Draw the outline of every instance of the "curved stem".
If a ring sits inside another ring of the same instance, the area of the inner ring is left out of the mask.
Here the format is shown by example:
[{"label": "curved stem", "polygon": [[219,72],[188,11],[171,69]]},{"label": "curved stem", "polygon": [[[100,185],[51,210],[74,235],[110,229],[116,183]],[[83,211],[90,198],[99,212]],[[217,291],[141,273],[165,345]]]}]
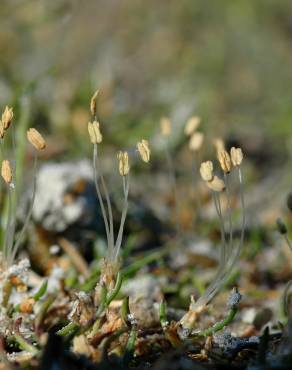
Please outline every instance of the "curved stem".
[{"label": "curved stem", "polygon": [[197,337],[196,336],[202,337],[206,337],[212,335],[217,332],[221,330],[232,322],[235,317],[238,310],[238,308],[236,307],[234,307],[230,309],[227,315],[224,319],[220,321],[215,323],[212,327],[208,328],[208,329],[197,332],[192,333],[191,336]]},{"label": "curved stem", "polygon": [[11,248],[10,250],[9,247],[11,236],[12,214],[12,188],[8,185],[7,184],[8,196],[8,214],[6,226],[6,230],[4,243],[3,254],[4,259],[8,264],[9,266],[9,260],[10,260],[9,256],[11,252]]},{"label": "curved stem", "polygon": [[25,219],[23,226],[17,239],[14,246],[13,245],[11,256],[10,263],[12,263],[15,257],[25,232],[27,228],[30,221],[33,209],[36,193],[37,170],[37,163],[38,159],[36,150],[35,152],[34,150],[34,160],[33,177],[33,181],[32,196],[30,202],[29,208],[27,213]]},{"label": "curved stem", "polygon": [[94,180],[97,194],[101,209],[105,227],[107,239],[107,241],[109,248],[111,248],[110,239],[109,225],[105,209],[101,193],[100,188],[98,183],[99,175],[98,169],[97,154],[97,144],[94,144],[93,158],[94,176]]},{"label": "curved stem", "polygon": [[117,238],[114,249],[114,259],[115,261],[118,257],[122,241],[123,234],[125,221],[126,219],[128,208],[128,204],[129,184],[129,175],[125,175],[127,176],[123,176],[123,185],[124,197],[124,201],[120,225]]},{"label": "curved stem", "polygon": [[234,266],[240,255],[242,248],[244,240],[245,228],[246,221],[245,206],[243,191],[243,183],[241,170],[239,166],[238,167],[239,187],[241,207],[242,209],[242,218],[241,233],[239,242],[236,247],[232,249],[228,259],[224,265],[224,268],[216,274],[215,279],[211,284],[206,290],[202,297],[196,302],[193,308],[194,309],[197,307],[208,304],[214,297],[220,289],[225,282],[232,270]]},{"label": "curved stem", "polygon": [[135,348],[135,343],[137,336],[137,329],[135,325],[133,325],[130,331],[128,338],[124,355],[123,360],[126,365],[129,363],[134,354]]},{"label": "curved stem", "polygon": [[109,306],[110,304],[115,298],[118,294],[121,288],[123,280],[123,274],[119,271],[117,275],[115,286],[113,290],[109,295],[106,300],[106,306]]},{"label": "curved stem", "polygon": [[234,251],[229,259],[227,263],[227,266],[219,281],[218,281],[216,285],[217,285],[213,290],[208,301],[209,303],[216,294],[217,292],[227,279],[233,268],[240,255],[242,248],[244,240],[246,220],[245,203],[244,199],[243,184],[242,174],[241,171],[240,166],[238,166],[239,188],[241,206],[242,214],[242,218],[241,233],[239,242],[236,247],[237,248],[233,248],[232,252]]},{"label": "curved stem", "polygon": [[227,204],[227,209],[229,225],[229,242],[227,250],[227,253],[228,255],[231,251],[233,244],[233,226],[232,219],[231,200],[231,195],[229,178],[229,174],[224,173],[224,177],[226,186]]},{"label": "curved stem", "polygon": [[[110,237],[110,249],[113,250],[114,242],[114,235],[113,222],[113,218],[112,207],[109,195],[109,192],[107,187],[103,176],[102,171],[100,171],[100,175],[99,175],[101,182],[104,194],[106,199],[108,214],[109,235]],[[95,144],[96,150],[96,159],[97,167],[99,167],[100,169],[98,154],[97,150],[98,148],[97,144]]]}]

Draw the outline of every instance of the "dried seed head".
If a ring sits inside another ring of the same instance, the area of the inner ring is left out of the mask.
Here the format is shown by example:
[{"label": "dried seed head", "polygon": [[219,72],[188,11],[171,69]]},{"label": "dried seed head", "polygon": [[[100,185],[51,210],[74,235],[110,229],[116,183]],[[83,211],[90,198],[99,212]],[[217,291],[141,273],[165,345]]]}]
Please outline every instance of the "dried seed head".
[{"label": "dried seed head", "polygon": [[233,166],[239,166],[241,163],[243,159],[243,153],[241,148],[238,148],[232,147],[230,151],[231,159]]},{"label": "dried seed head", "polygon": [[8,108],[10,107],[6,106],[4,111],[2,115],[2,123],[5,130],[7,130],[9,127],[12,121],[13,117],[13,108]]},{"label": "dried seed head", "polygon": [[224,141],[220,138],[215,138],[213,141],[214,147],[215,145],[216,151],[217,153],[222,150],[225,150],[225,146]]},{"label": "dried seed head", "polygon": [[202,146],[204,139],[204,134],[200,132],[196,132],[194,133],[193,133],[190,139],[189,146],[190,150],[193,151],[199,151]]},{"label": "dried seed head", "polygon": [[20,304],[19,308],[21,313],[32,313],[33,311],[33,307],[35,303],[35,302],[34,298],[25,298]]},{"label": "dried seed head", "polygon": [[129,159],[128,154],[129,153],[120,151],[117,156],[117,157],[119,161],[119,171],[121,176],[126,176],[129,172],[130,168],[129,163]]},{"label": "dried seed head", "polygon": [[98,122],[96,121],[92,122],[93,123],[89,122],[88,125],[88,131],[90,139],[92,144],[97,144],[102,142],[102,135],[100,130],[100,126]]},{"label": "dried seed head", "polygon": [[90,102],[90,110],[93,117],[97,116],[96,115],[97,109],[97,97],[99,93],[99,90],[96,90],[96,91],[93,95]]},{"label": "dried seed head", "polygon": [[7,184],[11,184],[12,180],[12,172],[10,164],[11,163],[7,160],[3,160],[2,162],[1,171],[1,175],[4,180]]},{"label": "dried seed head", "polygon": [[184,131],[187,136],[189,136],[194,133],[195,130],[199,127],[201,119],[197,116],[192,116],[187,122],[185,126],[185,127]]},{"label": "dried seed head", "polygon": [[4,126],[1,120],[0,123],[0,138],[3,138],[5,133]]},{"label": "dried seed head", "polygon": [[228,152],[224,150],[220,150],[219,152],[218,150],[217,157],[219,162],[222,169],[225,173],[229,173],[231,170],[231,160],[229,155]]},{"label": "dried seed head", "polygon": [[146,140],[142,139],[141,141],[137,143],[137,149],[140,155],[142,160],[147,163],[150,161],[150,154],[151,154],[149,146],[149,142]]},{"label": "dried seed head", "polygon": [[200,169],[200,173],[203,180],[207,182],[212,181],[213,177],[213,163],[211,161],[208,161],[201,163]]},{"label": "dried seed head", "polygon": [[169,136],[171,133],[171,123],[169,119],[170,118],[164,117],[162,117],[160,121],[160,125],[161,133],[163,136]]},{"label": "dried seed head", "polygon": [[212,190],[216,192],[220,192],[225,190],[225,184],[223,180],[216,176],[214,176],[212,180],[208,182],[207,181],[207,186]]},{"label": "dried seed head", "polygon": [[46,145],[46,143],[42,135],[34,128],[30,128],[27,132],[27,138],[29,142],[33,145],[35,149],[40,150],[41,150],[45,149]]}]

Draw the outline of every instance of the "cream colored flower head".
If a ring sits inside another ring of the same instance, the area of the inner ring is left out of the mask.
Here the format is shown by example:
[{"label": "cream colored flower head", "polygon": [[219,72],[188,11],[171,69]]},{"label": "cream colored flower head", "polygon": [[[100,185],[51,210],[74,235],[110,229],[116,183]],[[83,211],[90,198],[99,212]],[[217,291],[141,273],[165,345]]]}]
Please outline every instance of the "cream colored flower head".
[{"label": "cream colored flower head", "polygon": [[216,176],[214,176],[212,180],[208,182],[207,181],[207,186],[212,190],[216,192],[220,192],[225,190],[225,184],[223,180]]},{"label": "cream colored flower head", "polygon": [[190,139],[189,146],[190,150],[192,151],[196,151],[200,150],[203,144],[204,138],[204,134],[200,132],[197,132],[193,133]]},{"label": "cream colored flower head", "polygon": [[88,131],[91,143],[94,144],[98,144],[102,142],[102,135],[100,130],[100,126],[98,122],[97,121],[93,121],[88,123]]},{"label": "cream colored flower head", "polygon": [[120,151],[117,156],[119,163],[119,171],[121,176],[127,176],[130,170],[129,161],[129,157],[127,152],[126,151],[124,152]]},{"label": "cream colored flower head", "polygon": [[232,147],[230,151],[231,160],[233,165],[234,166],[238,166],[242,163],[243,157],[243,153],[241,148],[238,148]]},{"label": "cream colored flower head", "polygon": [[192,135],[197,129],[199,126],[201,121],[200,117],[196,116],[192,116],[187,122],[185,126],[184,133],[188,136]]},{"label": "cream colored flower head", "polygon": [[12,121],[13,117],[13,108],[8,108],[10,107],[6,106],[4,111],[2,115],[2,119],[1,120],[4,128],[6,131],[9,127]]},{"label": "cream colored flower head", "polygon": [[97,90],[93,95],[90,102],[90,110],[93,117],[97,116],[96,115],[97,109],[97,97],[99,93],[99,90]]},{"label": "cream colored flower head", "polygon": [[217,154],[217,157],[219,162],[222,169],[225,173],[229,173],[231,170],[231,159],[227,151],[223,150],[219,150]]},{"label": "cream colored flower head", "polygon": [[147,163],[150,161],[150,157],[151,153],[148,140],[142,139],[141,141],[137,143],[137,149],[140,155],[142,160]]},{"label": "cream colored flower head", "polygon": [[4,126],[1,120],[0,121],[0,137],[1,139],[4,138],[5,133]]},{"label": "cream colored flower head", "polygon": [[6,183],[7,184],[11,184],[12,180],[12,172],[10,162],[7,160],[3,160],[2,162],[1,171],[1,175],[4,180]]},{"label": "cream colored flower head", "polygon": [[28,140],[34,148],[38,150],[42,150],[46,148],[46,142],[42,135],[34,128],[30,128],[27,132],[27,138]]},{"label": "cream colored flower head", "polygon": [[200,173],[203,180],[207,182],[212,181],[213,177],[213,163],[211,161],[208,161],[201,163],[200,169]]},{"label": "cream colored flower head", "polygon": [[170,119],[166,117],[162,117],[160,121],[160,125],[161,133],[163,136],[169,136],[171,133],[171,124]]}]

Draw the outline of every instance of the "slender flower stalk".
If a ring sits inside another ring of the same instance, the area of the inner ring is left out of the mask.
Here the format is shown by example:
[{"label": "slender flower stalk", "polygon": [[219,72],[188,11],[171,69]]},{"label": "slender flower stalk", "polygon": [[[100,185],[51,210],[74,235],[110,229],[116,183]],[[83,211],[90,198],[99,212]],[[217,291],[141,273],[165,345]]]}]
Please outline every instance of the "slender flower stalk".
[{"label": "slender flower stalk", "polygon": [[[213,175],[213,165],[210,161],[202,163],[200,171],[203,179],[212,191],[215,207],[219,220],[221,235],[221,241],[222,243],[218,269],[213,281],[196,303],[193,301],[189,309],[194,312],[198,311],[210,302],[225,283],[239,257],[243,245],[246,219],[245,216],[245,206],[243,192],[243,184],[241,168],[241,164],[243,157],[242,152],[240,148],[231,148],[231,157],[225,150],[218,151],[218,159],[224,174],[224,181]],[[235,244],[233,237],[233,228],[231,204],[231,196],[229,179],[230,173],[232,169],[231,164],[236,169],[239,183],[239,193],[242,216],[241,227],[241,233],[239,241]],[[227,204],[228,236],[226,239],[225,218],[222,211],[220,196],[220,193],[225,190],[226,188]],[[187,322],[186,317],[181,320]]]},{"label": "slender flower stalk", "polygon": [[[8,212],[5,235],[3,246],[3,262],[7,268],[13,264],[24,235],[28,227],[29,222],[31,218],[36,191],[37,169],[37,159],[38,157],[37,152],[46,148],[46,142],[42,135],[34,128],[30,128],[27,132],[27,138],[34,149],[33,183],[32,188],[32,194],[23,224],[22,228],[15,241],[16,212],[16,208],[18,199],[17,192],[17,187],[15,183],[16,179],[16,165],[15,160],[12,160],[13,165],[11,165],[9,160],[5,159],[2,161],[1,172],[2,177],[6,185],[8,198]],[[3,127],[4,131],[0,129],[1,133],[1,153],[3,157],[5,154],[3,142],[10,130],[12,139],[12,151],[14,158],[15,156],[17,143],[16,143],[13,130],[13,126],[11,127],[13,116],[13,109],[6,107],[4,113],[2,114],[2,118],[0,126]]]},{"label": "slender flower stalk", "polygon": [[[90,140],[93,145],[93,158],[94,180],[97,194],[105,227],[108,248],[107,255],[103,265],[101,276],[101,281],[107,284],[107,288],[111,290],[112,285],[116,279],[119,268],[119,255],[123,238],[124,228],[128,210],[128,200],[130,183],[129,176],[130,168],[128,151],[120,151],[117,156],[118,160],[118,166],[119,172],[122,178],[123,186],[123,203],[119,228],[115,239],[112,205],[107,184],[102,173],[99,155],[99,146],[102,142],[103,138],[100,128],[100,124],[97,120],[97,104],[96,100],[98,95],[98,90],[91,99],[90,104],[90,110],[92,115],[93,121],[88,123],[88,131]],[[148,141],[144,139],[137,143],[137,148],[142,160],[145,162],[149,162],[150,158],[150,149]]]}]

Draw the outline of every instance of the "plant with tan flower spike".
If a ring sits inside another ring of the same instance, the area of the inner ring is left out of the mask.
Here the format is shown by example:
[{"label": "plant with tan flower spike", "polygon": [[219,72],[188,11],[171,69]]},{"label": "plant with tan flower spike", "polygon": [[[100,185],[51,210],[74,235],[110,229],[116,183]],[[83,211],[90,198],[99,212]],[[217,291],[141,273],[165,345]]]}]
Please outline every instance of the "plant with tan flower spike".
[{"label": "plant with tan flower spike", "polygon": [[[96,111],[97,102],[96,104],[97,92],[91,97],[90,110],[93,117],[93,122],[88,122],[88,131],[91,143],[93,144],[93,159],[94,177],[97,194],[100,205],[105,227],[108,249],[107,256],[104,262],[101,275],[101,280],[107,284],[107,289],[111,289],[115,280],[117,279],[117,273],[119,269],[119,254],[123,237],[124,227],[128,209],[129,179],[130,165],[128,152],[124,151],[120,151],[117,156],[118,160],[118,167],[123,183],[123,204],[121,218],[117,236],[114,235],[113,218],[112,204],[109,194],[108,188],[101,169],[99,154],[99,146],[102,141],[102,135],[100,125],[96,120],[97,110]],[[148,140],[142,140],[136,145],[142,158],[146,162],[150,160],[150,152]]]},{"label": "plant with tan flower spike", "polygon": [[[34,158],[33,177],[32,194],[23,224],[23,225],[15,240],[16,210],[18,199],[17,188],[15,183],[16,179],[15,170],[16,165],[12,165],[13,161],[6,159],[2,160],[1,174],[6,186],[8,197],[8,211],[4,242],[2,252],[2,262],[5,264],[6,268],[12,265],[14,262],[16,255],[28,226],[31,217],[35,196],[36,188],[37,152],[44,149],[46,146],[46,142],[40,133],[35,128],[30,128],[27,132],[27,138],[34,148],[33,152]],[[2,155],[6,156],[5,140],[9,132],[14,130],[13,126],[11,127],[12,120],[14,116],[13,109],[6,106],[5,110],[4,110],[0,124],[0,138],[1,136],[0,144]],[[15,157],[15,142],[12,148]],[[14,132],[10,133],[14,138]]]},{"label": "plant with tan flower spike", "polygon": [[199,126],[201,121],[200,117],[196,116],[192,116],[187,122],[185,126],[184,132],[187,136],[191,136],[197,129]]},{"label": "plant with tan flower spike", "polygon": [[[192,302],[190,306],[190,311],[182,318],[181,323],[183,327],[192,327],[198,315],[202,310],[214,297],[221,288],[230,274],[235,264],[238,259],[243,245],[245,228],[245,208],[242,185],[242,177],[240,165],[243,157],[241,149],[232,148],[230,156],[225,150],[218,150],[217,154],[219,163],[224,175],[224,181],[217,176],[213,174],[213,165],[211,161],[203,162],[200,168],[201,177],[205,182],[212,192],[214,202],[216,211],[219,218],[222,246],[221,245],[219,264],[217,273],[213,281],[196,303]],[[239,241],[235,245],[233,237],[233,229],[231,203],[231,195],[229,183],[229,177],[232,173],[231,161],[237,173],[239,181],[239,192],[241,204],[242,216],[241,233]],[[227,218],[229,227],[228,232],[229,237],[226,237],[225,220],[222,210],[220,195],[226,189],[227,203]]]},{"label": "plant with tan flower spike", "polygon": [[147,163],[150,161],[150,156],[151,152],[150,151],[149,142],[147,140],[143,139],[141,141],[137,143],[137,149],[139,153],[142,160]]}]

